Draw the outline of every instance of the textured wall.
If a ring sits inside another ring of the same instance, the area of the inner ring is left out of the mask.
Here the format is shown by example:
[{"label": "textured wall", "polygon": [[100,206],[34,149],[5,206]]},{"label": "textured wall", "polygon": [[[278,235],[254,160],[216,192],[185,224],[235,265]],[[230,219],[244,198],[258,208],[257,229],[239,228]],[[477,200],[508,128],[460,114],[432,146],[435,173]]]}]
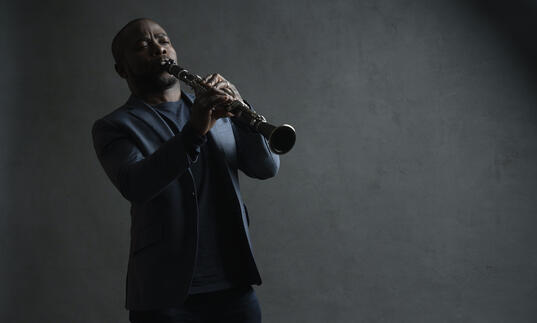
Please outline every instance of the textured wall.
[{"label": "textured wall", "polygon": [[128,20],[141,16],[153,17],[168,31],[184,65],[199,74],[219,72],[235,83],[244,96],[273,123],[291,123],[297,128],[298,140],[295,149],[283,157],[279,176],[263,182],[242,177],[242,191],[250,211],[253,242],[264,285],[257,287],[265,322],[528,322],[537,321],[537,217],[537,104],[534,36],[530,21],[537,21],[534,6],[512,0],[508,9],[490,2],[394,0],[278,1],[163,1],[159,3],[123,1],[37,2],[30,4],[2,4],[2,114],[0,126],[0,322],[127,322],[127,312],[123,309],[129,226],[128,204],[108,181],[93,151],[90,132],[92,122],[122,104],[129,94],[126,86],[114,71],[109,46],[114,33]]}]

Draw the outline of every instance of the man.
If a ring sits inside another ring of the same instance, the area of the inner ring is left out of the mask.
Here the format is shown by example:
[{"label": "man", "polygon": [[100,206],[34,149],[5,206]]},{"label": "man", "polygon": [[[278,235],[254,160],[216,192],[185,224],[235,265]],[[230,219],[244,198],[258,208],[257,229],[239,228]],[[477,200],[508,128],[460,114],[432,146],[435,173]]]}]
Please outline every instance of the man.
[{"label": "man", "polygon": [[261,322],[261,311],[252,284],[262,284],[253,256],[248,229],[249,222],[247,210],[241,198],[237,173],[238,168],[248,176],[263,179],[275,176],[279,168],[279,157],[271,152],[265,139],[234,119],[226,109],[232,101],[242,99],[236,88],[217,73],[204,78],[204,85],[210,89],[194,97],[182,92],[178,80],[161,69],[161,62],[168,59],[177,60],[176,52],[163,28],[152,20],[141,18],[130,22],[118,32],[112,44],[116,72],[127,81],[131,94],[126,104],[95,122],[92,130],[94,145],[99,160],[110,180],[126,199],[131,202],[131,240],[127,276],[126,305],[132,322]]}]

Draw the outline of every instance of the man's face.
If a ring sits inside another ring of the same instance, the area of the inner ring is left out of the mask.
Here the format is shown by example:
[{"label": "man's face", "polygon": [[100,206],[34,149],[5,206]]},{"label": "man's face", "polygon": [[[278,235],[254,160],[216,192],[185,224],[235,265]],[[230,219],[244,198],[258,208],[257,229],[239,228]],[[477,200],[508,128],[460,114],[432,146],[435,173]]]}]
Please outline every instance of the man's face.
[{"label": "man's face", "polygon": [[121,42],[123,53],[121,60],[118,65],[120,69],[123,73],[122,77],[125,77],[129,82],[133,82],[136,86],[144,90],[152,91],[165,89],[170,87],[178,81],[175,77],[162,70],[161,65],[161,61],[169,59],[177,60],[177,56],[175,50],[171,44],[170,40],[163,28],[156,23],[150,20],[142,20],[128,27],[124,32]]}]

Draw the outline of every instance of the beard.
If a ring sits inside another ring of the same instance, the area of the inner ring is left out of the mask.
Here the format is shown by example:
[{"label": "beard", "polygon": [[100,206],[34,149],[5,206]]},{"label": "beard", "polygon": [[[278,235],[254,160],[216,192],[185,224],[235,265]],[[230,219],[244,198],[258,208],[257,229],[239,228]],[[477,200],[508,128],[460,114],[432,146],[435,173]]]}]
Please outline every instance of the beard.
[{"label": "beard", "polygon": [[145,93],[152,93],[161,92],[174,86],[174,85],[180,81],[172,75],[171,75],[166,72],[151,72],[142,74],[132,75],[132,79],[134,83],[138,89]]}]

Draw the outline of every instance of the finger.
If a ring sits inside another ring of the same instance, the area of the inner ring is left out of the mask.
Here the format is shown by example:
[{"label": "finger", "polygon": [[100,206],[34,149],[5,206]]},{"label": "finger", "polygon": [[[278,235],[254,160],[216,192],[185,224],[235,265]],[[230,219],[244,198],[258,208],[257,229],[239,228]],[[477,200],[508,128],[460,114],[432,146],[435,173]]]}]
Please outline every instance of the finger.
[{"label": "finger", "polygon": [[223,91],[223,89],[221,89],[214,87],[210,87],[210,91],[208,92],[211,92],[207,94],[212,95],[228,95],[228,93]]},{"label": "finger", "polygon": [[225,91],[222,89],[218,89],[214,87],[208,87],[208,90],[198,94],[196,99],[200,104],[205,106],[206,105],[212,100],[219,98],[227,97],[230,100],[235,100],[234,95],[230,94],[230,92],[229,91]]},{"label": "finger", "polygon": [[221,89],[211,88],[211,90],[207,92],[207,96],[210,97],[216,96],[221,97],[226,97],[231,100],[234,100],[235,98],[235,97],[232,92],[230,95],[230,92],[223,89]]},{"label": "finger", "polygon": [[230,97],[235,97],[235,94],[232,89],[231,89],[227,87],[225,88],[219,89],[228,95],[232,96]]},{"label": "finger", "polygon": [[220,95],[227,96],[231,99],[236,99],[235,93],[231,90],[228,88],[223,87],[221,88],[212,88],[216,90],[213,91],[214,95]]},{"label": "finger", "polygon": [[223,95],[228,95],[228,93],[224,92],[220,89],[214,88],[216,87],[211,86],[203,81],[200,81],[199,84],[200,84],[206,89],[203,91],[196,91],[196,98],[199,98],[203,96]]},{"label": "finger", "polygon": [[213,87],[209,87],[207,91],[204,92],[199,95],[201,97],[205,97],[222,96],[227,96],[228,94],[220,89],[217,89]]},{"label": "finger", "polygon": [[210,74],[203,78],[201,82],[199,82],[206,90],[205,92],[209,91],[213,88],[209,83],[209,81],[213,78],[214,74]]},{"label": "finger", "polygon": [[215,75],[216,74],[210,74],[206,76],[202,79],[203,81],[203,82],[207,83],[209,79]]},{"label": "finger", "polygon": [[214,96],[208,99],[207,104],[210,108],[228,105],[230,105],[232,101],[233,100],[228,97],[230,96],[226,96],[216,95],[218,96]]},{"label": "finger", "polygon": [[211,108],[212,117],[219,118],[226,116],[228,112],[228,108],[229,104],[225,102],[220,102]]},{"label": "finger", "polygon": [[196,105],[197,109],[205,110],[206,111],[220,104],[225,103],[230,101],[228,97],[226,96],[218,95],[214,95],[216,96],[204,96],[197,99]]},{"label": "finger", "polygon": [[219,80],[219,81],[215,83],[213,87],[217,88],[218,89],[228,88],[229,87],[229,83],[227,81],[223,80]]},{"label": "finger", "polygon": [[207,83],[209,86],[214,87],[214,86],[217,82],[221,81],[221,76],[218,74],[213,74],[208,78]]},{"label": "finger", "polygon": [[230,85],[229,82],[225,81],[226,82],[220,82],[216,84],[216,88],[220,91],[234,98],[237,98],[237,95],[235,91],[228,85]]}]

